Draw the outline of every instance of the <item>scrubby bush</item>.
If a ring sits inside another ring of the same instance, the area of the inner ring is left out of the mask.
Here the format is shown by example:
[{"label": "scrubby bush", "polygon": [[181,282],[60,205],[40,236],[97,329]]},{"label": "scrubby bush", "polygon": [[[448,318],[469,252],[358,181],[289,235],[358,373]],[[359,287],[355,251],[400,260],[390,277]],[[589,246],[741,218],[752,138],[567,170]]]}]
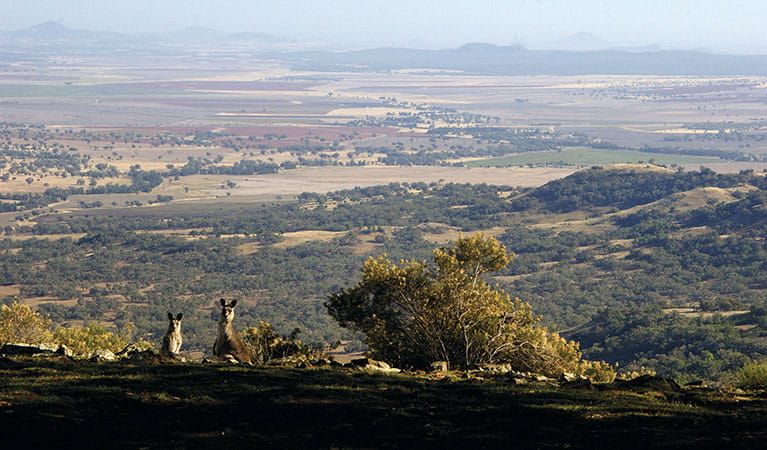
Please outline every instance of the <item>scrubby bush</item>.
[{"label": "scrubby bush", "polygon": [[616,377],[622,380],[630,380],[644,376],[648,375],[651,376],[656,376],[656,371],[642,366],[639,369],[631,371],[623,371]]},{"label": "scrubby bush", "polygon": [[315,351],[308,345],[295,338],[300,331],[296,328],[289,336],[283,337],[273,330],[270,324],[260,320],[258,326],[245,329],[241,334],[241,338],[250,351],[253,364],[263,364],[272,359],[291,357],[304,357],[309,358],[315,356]]},{"label": "scrubby bush", "polygon": [[742,369],[738,373],[738,386],[745,389],[767,389],[767,361],[752,361],[752,362],[745,364]]},{"label": "scrubby bush", "polygon": [[94,322],[83,328],[75,327],[60,327],[53,334],[53,339],[56,343],[65,345],[69,349],[77,356],[88,356],[100,350],[108,350],[116,353],[125,347],[128,342],[126,335],[130,334],[130,328],[124,329],[122,334],[116,334],[107,330],[105,326]]},{"label": "scrubby bush", "polygon": [[7,343],[15,343],[38,344],[50,341],[52,336],[50,327],[51,321],[42,317],[28,306],[15,301],[9,305],[4,305],[0,306],[0,345]]}]

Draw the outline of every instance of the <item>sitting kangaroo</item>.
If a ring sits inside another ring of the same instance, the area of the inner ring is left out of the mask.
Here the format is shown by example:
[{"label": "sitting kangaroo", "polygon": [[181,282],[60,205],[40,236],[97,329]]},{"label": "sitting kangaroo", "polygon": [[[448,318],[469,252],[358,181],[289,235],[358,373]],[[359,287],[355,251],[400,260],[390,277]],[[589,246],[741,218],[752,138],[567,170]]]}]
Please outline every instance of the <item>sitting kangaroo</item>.
[{"label": "sitting kangaroo", "polygon": [[217,360],[251,364],[251,356],[247,347],[243,344],[234,328],[232,323],[234,316],[233,310],[237,303],[237,300],[233,300],[228,305],[223,297],[220,301],[222,308],[221,315],[218,324],[218,336],[214,344],[213,353]]},{"label": "sitting kangaroo", "polygon": [[162,341],[161,354],[164,356],[176,357],[179,353],[180,348],[182,344],[181,325],[182,313],[178,313],[175,319],[171,312],[168,313],[169,325],[167,331],[163,337]]}]

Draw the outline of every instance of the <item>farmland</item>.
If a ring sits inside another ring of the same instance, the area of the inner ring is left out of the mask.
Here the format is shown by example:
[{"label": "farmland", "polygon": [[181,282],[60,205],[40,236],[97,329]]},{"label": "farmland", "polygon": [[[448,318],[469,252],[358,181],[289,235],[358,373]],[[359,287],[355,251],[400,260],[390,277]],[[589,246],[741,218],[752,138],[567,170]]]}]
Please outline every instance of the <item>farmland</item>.
[{"label": "farmland", "polygon": [[642,163],[649,161],[655,164],[679,166],[704,166],[709,163],[718,162],[720,158],[685,155],[656,155],[637,151],[623,150],[607,150],[573,147],[567,147],[555,152],[531,152],[509,156],[469,161],[465,164],[469,167],[537,166],[548,166],[552,165],[581,167],[593,165],[627,163]]}]

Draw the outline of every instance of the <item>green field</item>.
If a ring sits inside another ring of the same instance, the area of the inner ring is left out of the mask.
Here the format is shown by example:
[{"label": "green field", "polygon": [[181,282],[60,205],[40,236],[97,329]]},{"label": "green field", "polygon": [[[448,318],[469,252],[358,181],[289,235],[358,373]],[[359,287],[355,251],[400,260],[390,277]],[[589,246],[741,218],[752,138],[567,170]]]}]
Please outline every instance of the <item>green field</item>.
[{"label": "green field", "polygon": [[587,147],[567,147],[560,151],[531,152],[467,162],[466,167],[496,167],[542,165],[592,166],[590,165],[648,162],[652,161],[657,164],[703,164],[723,161],[717,157],[710,157],[686,155],[657,154],[630,150],[617,150],[595,149]]}]

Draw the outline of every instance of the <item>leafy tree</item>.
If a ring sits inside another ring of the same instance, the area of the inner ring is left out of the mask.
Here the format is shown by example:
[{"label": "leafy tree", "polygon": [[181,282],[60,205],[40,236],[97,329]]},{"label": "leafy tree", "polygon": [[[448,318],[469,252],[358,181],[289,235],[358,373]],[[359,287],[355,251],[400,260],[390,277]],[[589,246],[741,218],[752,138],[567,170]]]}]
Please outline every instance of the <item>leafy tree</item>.
[{"label": "leafy tree", "polygon": [[15,301],[10,306],[6,305],[0,306],[0,345],[7,343],[15,343],[38,344],[49,341],[52,335],[50,328],[51,321],[42,317],[28,306]]},{"label": "leafy tree", "polygon": [[361,283],[331,295],[326,305],[331,315],[342,325],[362,332],[374,355],[403,366],[422,367],[435,360],[445,360],[453,367],[466,368],[478,364],[509,362],[514,368],[555,375],[565,372],[583,372],[577,343],[569,342],[541,327],[536,327],[539,317],[533,315],[530,305],[518,299],[511,300],[508,295],[489,286],[482,277],[486,273],[500,270],[507,266],[511,258],[504,246],[493,238],[477,234],[468,238],[460,237],[453,246],[434,250],[434,267],[422,262],[402,260],[398,266],[384,256],[369,260],[364,264]]}]

